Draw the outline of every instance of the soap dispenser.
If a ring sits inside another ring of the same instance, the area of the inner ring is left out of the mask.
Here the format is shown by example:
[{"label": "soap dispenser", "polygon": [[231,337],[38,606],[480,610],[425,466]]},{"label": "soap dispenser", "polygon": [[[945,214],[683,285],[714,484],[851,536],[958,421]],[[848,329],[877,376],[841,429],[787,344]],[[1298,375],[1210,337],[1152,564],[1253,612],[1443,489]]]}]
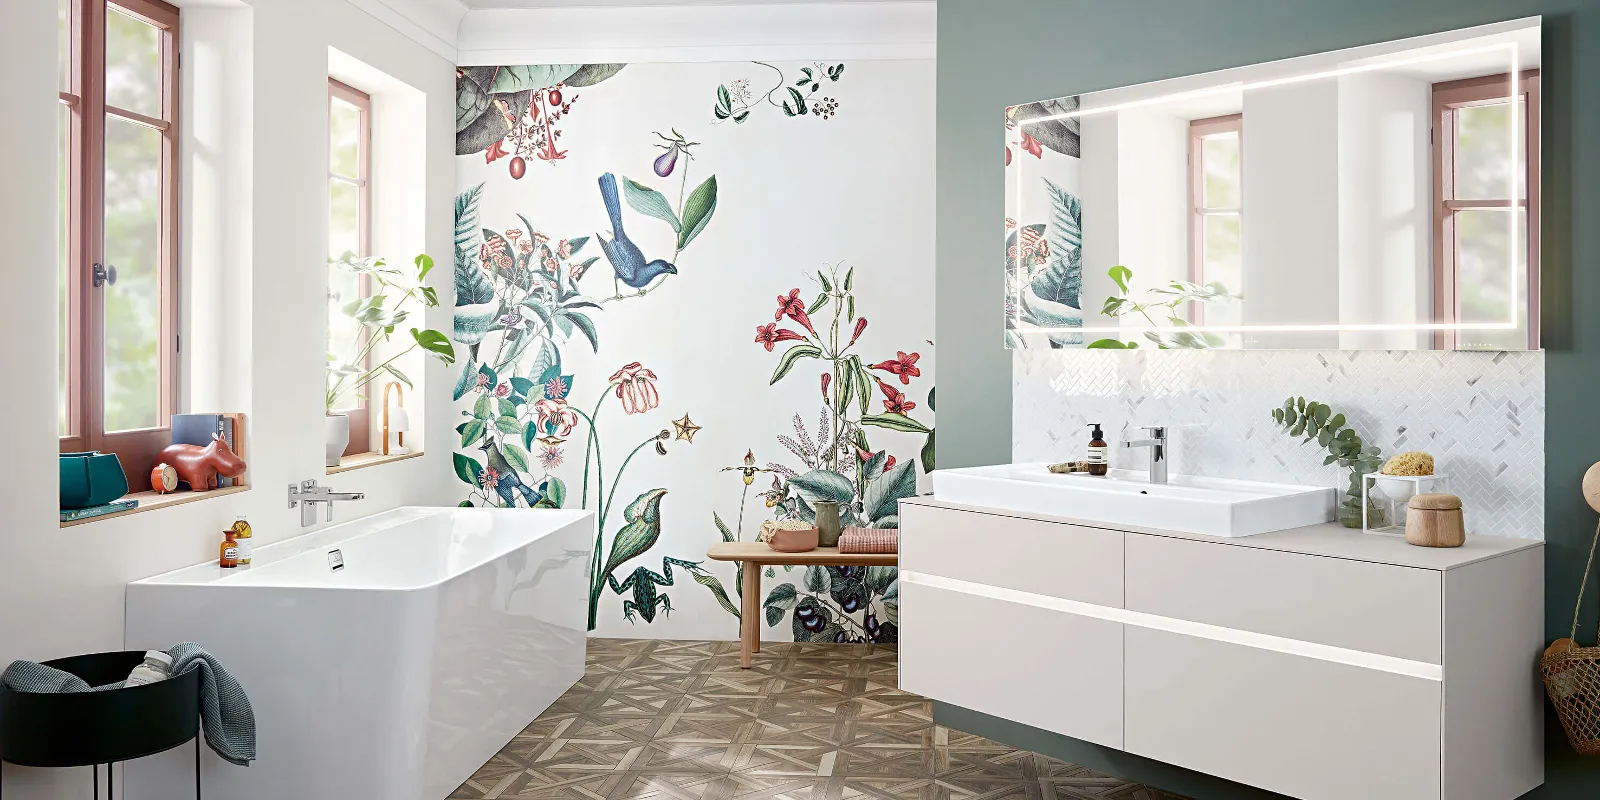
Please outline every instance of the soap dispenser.
[{"label": "soap dispenser", "polygon": [[1091,440],[1087,449],[1086,459],[1089,474],[1095,476],[1105,476],[1108,472],[1108,446],[1103,437],[1102,427],[1100,423],[1091,423],[1092,431]]}]

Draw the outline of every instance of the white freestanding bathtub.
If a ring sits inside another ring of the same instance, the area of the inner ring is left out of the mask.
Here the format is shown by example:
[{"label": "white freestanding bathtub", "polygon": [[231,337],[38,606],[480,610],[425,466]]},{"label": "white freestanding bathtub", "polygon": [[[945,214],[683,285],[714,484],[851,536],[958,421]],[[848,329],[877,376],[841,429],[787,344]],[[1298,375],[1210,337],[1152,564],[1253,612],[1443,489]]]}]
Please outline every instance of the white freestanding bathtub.
[{"label": "white freestanding bathtub", "polygon": [[[210,563],[131,583],[127,593],[126,644],[131,649],[164,648],[181,641],[200,642],[242,683],[256,709],[259,759],[249,769],[231,766],[205,752],[204,795],[232,800],[442,800],[579,679],[584,670],[587,583],[595,523],[593,513],[581,511],[406,507],[257,549],[251,569],[223,570]],[[183,748],[125,765],[125,796],[138,800],[192,797],[193,755]],[[336,550],[344,565],[336,571],[331,564]]]}]

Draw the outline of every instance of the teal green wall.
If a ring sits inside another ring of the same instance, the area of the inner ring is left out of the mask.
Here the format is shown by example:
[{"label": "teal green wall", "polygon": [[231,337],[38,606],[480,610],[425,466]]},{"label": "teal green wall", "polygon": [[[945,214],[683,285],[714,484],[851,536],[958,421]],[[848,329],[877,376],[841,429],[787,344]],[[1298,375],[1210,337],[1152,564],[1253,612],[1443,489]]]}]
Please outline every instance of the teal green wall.
[{"label": "teal green wall", "polygon": [[[998,246],[1002,222],[1002,110],[1008,105],[1528,16],[1544,15],[1544,123],[1543,250],[1547,391],[1546,452],[1547,628],[1551,638],[1565,635],[1596,515],[1581,501],[1580,480],[1586,468],[1600,458],[1600,425],[1592,411],[1600,402],[1600,8],[1600,0],[940,0],[938,14],[938,210],[936,340],[940,355],[940,417],[962,421],[940,428],[941,467],[1008,462],[1011,437],[1011,360],[1002,343],[1003,282]],[[1583,762],[1574,757],[1554,727],[1549,736],[1549,785],[1531,798],[1595,797],[1600,788],[1600,759]],[[1585,607],[1583,641],[1593,641],[1599,610],[1592,599]]]}]

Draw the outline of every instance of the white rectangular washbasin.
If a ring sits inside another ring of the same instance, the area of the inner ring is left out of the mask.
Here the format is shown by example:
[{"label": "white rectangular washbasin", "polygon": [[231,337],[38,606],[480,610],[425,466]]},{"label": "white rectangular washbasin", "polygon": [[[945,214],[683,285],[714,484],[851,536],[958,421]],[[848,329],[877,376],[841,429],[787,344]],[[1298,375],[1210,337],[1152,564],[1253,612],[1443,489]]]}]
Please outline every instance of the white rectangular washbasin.
[{"label": "white rectangular washbasin", "polygon": [[1165,484],[1151,484],[1143,471],[1113,470],[1105,477],[1050,473],[1045,462],[939,470],[932,473],[934,499],[957,504],[1064,517],[1115,526],[1119,525],[1225,537],[1241,537],[1334,521],[1337,492],[1331,488],[1175,475]]}]

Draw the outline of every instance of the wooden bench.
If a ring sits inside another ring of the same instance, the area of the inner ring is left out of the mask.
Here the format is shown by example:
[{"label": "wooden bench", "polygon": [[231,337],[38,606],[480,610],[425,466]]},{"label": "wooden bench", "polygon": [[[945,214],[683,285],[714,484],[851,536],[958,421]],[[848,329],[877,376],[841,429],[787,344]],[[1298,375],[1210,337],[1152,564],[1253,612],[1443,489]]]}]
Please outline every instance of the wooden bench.
[{"label": "wooden bench", "polygon": [[750,668],[753,654],[760,651],[760,625],[762,613],[761,586],[761,572],[765,566],[898,566],[898,554],[842,554],[837,547],[820,547],[815,550],[797,553],[786,553],[773,550],[763,542],[724,542],[713,545],[707,552],[707,558],[718,561],[743,562],[743,574],[741,624],[741,668]]}]

